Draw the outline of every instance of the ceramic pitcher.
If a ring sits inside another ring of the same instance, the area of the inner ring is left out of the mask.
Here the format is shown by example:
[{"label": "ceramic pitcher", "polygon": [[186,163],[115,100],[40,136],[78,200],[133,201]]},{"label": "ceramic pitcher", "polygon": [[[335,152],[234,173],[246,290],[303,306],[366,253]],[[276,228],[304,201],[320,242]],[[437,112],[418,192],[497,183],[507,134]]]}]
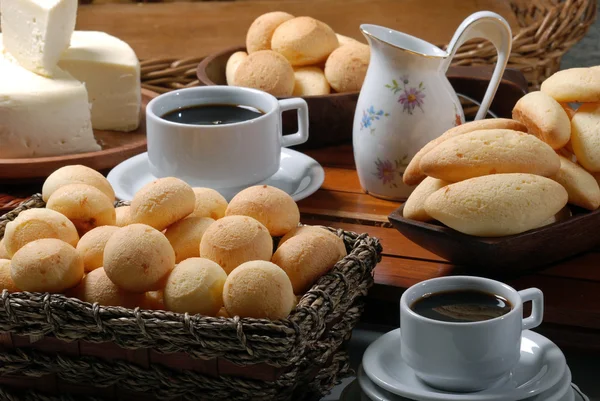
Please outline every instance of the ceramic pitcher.
[{"label": "ceramic pitcher", "polygon": [[356,166],[362,189],[374,196],[394,200],[405,200],[414,188],[404,185],[402,175],[411,158],[428,142],[451,128],[464,122],[464,115],[458,98],[445,74],[457,49],[465,42],[474,38],[485,38],[495,46],[498,56],[493,75],[475,119],[484,118],[502,77],[512,45],[511,29],[505,19],[495,13],[483,11],[471,15],[464,20],[454,35],[446,51],[418,38],[380,26],[364,24],[360,27],[368,42],[371,50],[369,67],[359,97],[353,123],[353,146]]}]

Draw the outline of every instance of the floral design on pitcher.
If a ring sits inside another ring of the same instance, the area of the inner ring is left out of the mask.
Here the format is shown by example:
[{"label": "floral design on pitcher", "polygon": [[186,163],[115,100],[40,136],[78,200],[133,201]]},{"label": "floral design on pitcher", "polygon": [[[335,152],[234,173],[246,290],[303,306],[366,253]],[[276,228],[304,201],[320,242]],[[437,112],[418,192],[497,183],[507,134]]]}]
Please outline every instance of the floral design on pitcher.
[{"label": "floral design on pitcher", "polygon": [[391,90],[395,94],[401,93],[397,101],[403,105],[403,111],[405,111],[412,116],[414,109],[418,107],[423,113],[424,111],[422,107],[424,103],[425,93],[424,94],[425,88],[422,80],[417,87],[409,87],[410,81],[409,76],[405,74],[399,78],[400,82],[394,79],[392,80],[392,84],[386,84],[385,87]]},{"label": "floral design on pitcher", "polygon": [[458,110],[456,104],[454,106],[455,114],[455,118],[454,125],[457,126],[461,125],[462,124],[462,120],[458,112]]},{"label": "floral design on pitcher", "polygon": [[382,116],[383,117],[389,116],[389,113],[386,113],[381,109],[377,111],[372,104],[367,110],[363,110],[363,116],[361,120],[360,127],[360,131],[369,127],[371,135],[375,133],[375,128],[373,125],[374,121],[380,120]]},{"label": "floral design on pitcher", "polygon": [[398,186],[397,182],[396,182],[398,178],[401,178],[405,169],[408,164],[408,155],[404,155],[401,159],[397,159],[393,161],[387,159],[383,160],[379,159],[379,158],[375,161],[376,171],[374,174],[382,183],[383,185],[387,185],[391,188],[397,188]]}]

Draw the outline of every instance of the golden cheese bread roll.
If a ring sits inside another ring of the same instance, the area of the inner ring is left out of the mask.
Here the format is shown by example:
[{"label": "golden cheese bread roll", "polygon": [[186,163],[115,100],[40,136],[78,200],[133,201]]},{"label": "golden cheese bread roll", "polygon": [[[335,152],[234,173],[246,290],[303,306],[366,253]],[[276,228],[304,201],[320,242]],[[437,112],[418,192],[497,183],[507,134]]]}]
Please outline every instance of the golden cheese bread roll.
[{"label": "golden cheese bread roll", "polygon": [[292,66],[286,58],[277,52],[269,50],[263,50],[251,54],[240,62],[234,75],[233,84],[236,86],[247,87],[261,90],[274,96],[283,97],[290,96],[294,88],[294,72]]},{"label": "golden cheese bread roll", "polygon": [[234,79],[235,73],[240,63],[248,56],[247,52],[239,51],[232,54],[229,58],[226,64],[226,81],[228,85],[234,85]]},{"label": "golden cheese bread roll", "polygon": [[413,191],[405,202],[403,212],[403,217],[414,220],[426,222],[434,219],[426,213],[425,206],[425,201],[431,194],[449,184],[450,183],[433,177],[426,177]]},{"label": "golden cheese bread roll", "polygon": [[122,206],[115,208],[115,212],[116,216],[115,226],[119,227],[123,227],[127,225],[132,224],[134,223],[131,216],[130,206]]},{"label": "golden cheese bread roll", "polygon": [[518,234],[540,226],[546,220],[557,213],[567,204],[568,194],[564,187],[551,179],[537,175],[529,174],[514,173],[510,174],[499,174],[477,177],[449,185],[431,194],[425,202],[425,209],[430,216],[451,228],[465,234],[486,237],[497,237]]},{"label": "golden cheese bread roll", "polygon": [[97,188],[86,184],[70,184],[61,187],[54,191],[47,201],[46,208],[54,210],[66,216],[75,226],[79,234],[82,235],[96,227],[106,225],[115,225],[116,221],[116,215],[113,201]]},{"label": "golden cheese bread roll", "polygon": [[207,316],[215,316],[223,305],[223,289],[227,276],[224,270],[216,263],[210,260],[202,258],[189,258],[178,264],[169,275],[164,290],[164,305],[168,310],[180,313],[199,314]]},{"label": "golden cheese bread roll", "polygon": [[238,215],[251,217],[264,225],[267,229],[270,235],[274,237],[283,236],[293,229],[298,226],[300,219],[300,214],[298,206],[289,194],[278,188],[266,185],[258,185],[247,188],[241,191],[232,198],[226,210],[226,216],[231,216]]},{"label": "golden cheese bread roll", "polygon": [[302,66],[318,64],[326,60],[329,55],[340,45],[335,32],[326,24],[311,17],[303,16],[294,18],[284,22],[275,29],[271,41],[271,49],[281,54],[294,66]]},{"label": "golden cheese bread roll", "polygon": [[52,238],[46,238],[30,242],[17,251],[11,261],[11,276],[16,286],[24,291],[39,292],[60,293],[77,285],[81,280],[84,274],[84,267],[82,259],[73,246],[61,240]]},{"label": "golden cheese bread roll", "polygon": [[556,214],[552,216],[548,219],[541,223],[539,227],[536,227],[536,228],[548,226],[548,225],[563,221],[568,219],[573,216],[572,215],[571,209],[570,209],[568,204]]},{"label": "golden cheese bread roll", "polygon": [[266,261],[250,261],[241,265],[227,276],[223,290],[223,297],[224,305],[229,316],[249,317],[276,320],[286,318],[294,307],[295,297],[290,280],[284,271],[273,263]]},{"label": "golden cheese bread roll", "polygon": [[284,236],[280,240],[278,244],[278,248],[282,246],[286,241],[293,237],[301,235],[310,235],[311,233],[315,233],[319,235],[324,235],[329,236],[331,240],[333,245],[337,247],[341,255],[346,256],[347,252],[346,247],[343,240],[337,235],[330,231],[326,228],[322,226],[317,226],[304,225],[297,227],[289,232]]},{"label": "golden cheese bread roll", "polygon": [[126,291],[122,289],[110,280],[103,268],[98,268],[86,274],[82,281],[71,292],[72,296],[80,299],[85,302],[94,303],[104,306],[119,306],[132,309],[143,305],[145,298],[145,293],[134,293]]},{"label": "golden cheese bread roll", "polygon": [[468,133],[473,131],[491,129],[506,129],[524,132],[527,132],[527,128],[521,123],[517,121],[509,119],[497,118],[499,119],[488,119],[469,122],[450,129],[437,138],[429,142],[414,155],[403,174],[403,182],[407,185],[417,185],[427,176],[420,170],[420,162],[422,157],[428,152],[444,141],[448,139]]},{"label": "golden cheese bread roll", "polygon": [[330,86],[324,74],[324,72],[321,68],[314,66],[309,66],[305,67],[297,67],[294,69],[295,83],[292,95],[295,96],[312,96],[325,95],[330,93]]},{"label": "golden cheese bread roll", "polygon": [[581,105],[571,122],[571,144],[578,163],[591,173],[600,172],[600,104],[589,103]]},{"label": "golden cheese bread roll", "polygon": [[162,289],[164,285],[164,281],[175,266],[175,254],[167,238],[159,231],[147,225],[141,224],[133,224],[120,228],[113,234],[105,245],[104,254],[104,269],[108,277],[117,285],[126,291],[140,293]]},{"label": "golden cheese bread roll", "polygon": [[10,258],[21,248],[28,243],[43,238],[54,238],[62,240],[75,247],[79,240],[79,236],[75,226],[69,219],[59,212],[50,209],[38,208],[34,208],[23,211],[13,220],[6,224],[3,242],[8,257]]},{"label": "golden cheese bread roll", "polygon": [[186,259],[194,257],[199,257],[200,253],[199,248],[202,237],[207,229],[216,220],[206,217],[189,216],[171,225],[166,229],[165,236],[169,241],[175,253],[175,263],[178,263]]},{"label": "golden cheese bread roll", "polygon": [[336,36],[338,40],[339,44],[340,47],[349,44],[364,44],[359,41],[353,38],[336,33]]},{"label": "golden cheese bread roll", "polygon": [[542,83],[540,90],[553,98],[559,102],[570,102],[574,103],[583,102],[600,102],[600,69],[592,68],[572,68],[556,72]]},{"label": "golden cheese bread roll", "polygon": [[203,236],[200,243],[200,257],[210,259],[218,264],[229,274],[242,263],[253,260],[270,260],[273,252],[273,242],[268,230],[263,224],[248,216],[226,216],[208,227]]},{"label": "golden cheese bread roll", "polygon": [[339,244],[328,235],[312,231],[303,234],[294,236],[290,238],[278,247],[271,260],[274,263],[283,269],[291,280],[293,289],[295,294],[302,294],[307,290],[323,275],[333,268],[336,263],[344,257],[346,253],[342,253]]},{"label": "golden cheese bread roll", "polygon": [[600,188],[597,182],[593,176],[579,165],[562,156],[559,156],[561,165],[559,172],[552,178],[566,189],[569,196],[568,203],[590,210],[596,210],[600,205]]},{"label": "golden cheese bread roll", "polygon": [[5,288],[9,292],[18,292],[20,291],[17,287],[12,278],[11,273],[11,261],[7,259],[0,259],[0,295]]},{"label": "golden cheese bread roll", "polygon": [[225,198],[217,191],[211,188],[195,187],[193,189],[195,196],[195,207],[192,215],[198,217],[208,217],[217,220],[225,216],[225,214],[228,204]]},{"label": "golden cheese bread roll", "polygon": [[194,210],[196,198],[192,188],[186,183],[178,178],[170,177],[166,177],[154,181],[144,186],[135,194],[131,202],[130,211],[131,217],[134,222],[148,225],[160,231],[164,230],[165,228],[191,214]]},{"label": "golden cheese bread roll", "polygon": [[166,310],[164,303],[164,293],[161,289],[157,291],[150,291],[145,293],[145,297],[143,301],[141,306],[143,309],[156,310]]},{"label": "golden cheese bread roll", "polygon": [[507,173],[524,173],[535,174],[548,177],[557,173],[560,167],[560,162],[557,154],[551,147],[534,136],[517,131],[501,129],[474,131],[442,142],[422,157],[420,165],[421,169],[426,175],[451,182],[456,182],[471,178],[490,174]]},{"label": "golden cheese bread roll", "polygon": [[76,247],[77,251],[83,259],[85,272],[89,272],[103,266],[103,258],[105,245],[113,234],[120,228],[116,226],[100,226],[91,230],[82,236]]},{"label": "golden cheese bread roll", "polygon": [[271,50],[271,42],[274,31],[278,27],[283,23],[294,18],[294,16],[288,13],[280,11],[274,11],[262,15],[255,19],[248,29],[246,37],[246,48],[248,53],[264,50]]},{"label": "golden cheese bread roll", "polygon": [[115,194],[113,188],[105,177],[97,171],[82,165],[67,165],[56,170],[46,178],[42,188],[42,198],[46,203],[54,191],[63,186],[71,184],[85,184],[93,186],[101,191],[113,202],[115,198]]},{"label": "golden cheese bread roll", "polygon": [[539,138],[550,145],[554,149],[559,149],[565,146],[569,140],[571,135],[571,130],[569,117],[563,108],[558,102],[548,95],[539,91],[528,93],[519,100],[514,107],[512,113],[513,119],[520,121],[527,127],[529,133]]},{"label": "golden cheese bread roll", "polygon": [[339,47],[333,51],[327,59],[324,72],[328,82],[335,91],[340,93],[349,92],[360,91],[365,78],[369,63],[370,57],[370,50],[368,46],[363,44],[351,44]]},{"label": "golden cheese bread roll", "polygon": [[5,246],[4,243],[4,238],[3,238],[1,239],[0,240],[0,259],[10,259],[10,256],[9,256]]}]

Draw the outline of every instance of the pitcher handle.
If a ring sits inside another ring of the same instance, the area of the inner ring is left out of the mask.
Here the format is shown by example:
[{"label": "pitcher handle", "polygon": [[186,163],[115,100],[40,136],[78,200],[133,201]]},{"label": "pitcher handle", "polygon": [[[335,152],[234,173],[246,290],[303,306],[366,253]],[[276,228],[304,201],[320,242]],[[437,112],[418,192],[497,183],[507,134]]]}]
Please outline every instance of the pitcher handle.
[{"label": "pitcher handle", "polygon": [[492,100],[497,90],[508,61],[512,46],[512,32],[510,27],[504,18],[497,13],[486,11],[473,13],[463,21],[455,33],[448,47],[448,56],[442,65],[443,71],[446,72],[458,48],[467,41],[476,38],[483,38],[489,40],[494,46],[497,52],[497,60],[493,74],[477,114],[474,120],[479,120],[485,117],[490,106]]}]

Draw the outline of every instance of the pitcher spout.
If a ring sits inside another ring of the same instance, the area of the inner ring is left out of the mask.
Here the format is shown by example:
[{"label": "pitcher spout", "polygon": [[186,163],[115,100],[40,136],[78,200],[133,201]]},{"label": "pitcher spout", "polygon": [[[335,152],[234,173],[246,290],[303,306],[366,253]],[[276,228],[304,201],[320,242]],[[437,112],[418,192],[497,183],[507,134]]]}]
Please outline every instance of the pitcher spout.
[{"label": "pitcher spout", "polygon": [[360,27],[361,31],[366,38],[372,48],[380,46],[389,47],[418,56],[441,59],[448,57],[448,53],[436,46],[424,40],[410,35],[381,26],[369,24],[362,24]]}]

